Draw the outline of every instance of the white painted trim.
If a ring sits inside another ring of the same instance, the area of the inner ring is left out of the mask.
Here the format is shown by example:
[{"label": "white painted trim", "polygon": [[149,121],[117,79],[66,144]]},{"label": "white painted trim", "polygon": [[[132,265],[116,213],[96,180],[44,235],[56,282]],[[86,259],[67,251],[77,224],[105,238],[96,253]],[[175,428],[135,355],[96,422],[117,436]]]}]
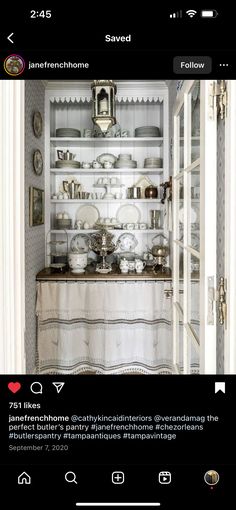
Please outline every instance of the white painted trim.
[{"label": "white painted trim", "polygon": [[0,216],[1,229],[0,234],[0,357],[0,373],[25,373],[25,347],[24,342],[25,320],[25,283],[24,230],[25,222],[24,199],[24,137],[25,133],[24,118],[24,81],[4,80],[0,83]]},{"label": "white painted trim", "polygon": [[[190,255],[192,254],[200,259],[200,372],[207,374],[216,374],[216,320],[213,326],[207,325],[208,288],[207,290],[208,275],[216,275],[216,149],[216,119],[210,120],[208,114],[208,91],[209,81],[201,81],[201,124],[200,157],[191,164],[191,98],[190,93],[195,81],[186,80],[176,100],[174,115],[175,126],[174,133],[174,175],[173,186],[174,190],[173,197],[174,221],[173,244],[173,299],[174,303],[173,312],[173,343],[178,342],[178,323],[179,311],[177,305],[180,306],[178,293],[179,285],[179,272],[178,247],[183,246],[184,250],[184,272],[183,321],[185,325],[183,335],[183,373],[190,373],[190,359],[191,341],[198,342],[197,337],[191,326],[191,282]],[[201,193],[200,204],[200,253],[191,247],[190,210],[191,206],[190,185],[191,172],[200,164]],[[184,176],[185,197],[184,202],[184,243],[180,244],[178,240],[178,203],[177,182]],[[178,174],[178,117],[184,103],[184,169]],[[177,346],[173,345],[174,363],[176,360]]]},{"label": "white painted trim", "polygon": [[225,274],[227,285],[227,320],[224,339],[225,345],[224,359],[225,357],[224,370],[226,374],[236,374],[236,263],[235,265],[236,257],[236,199],[236,145],[235,141],[236,137],[236,81],[231,79],[228,83],[228,113],[225,122]]},{"label": "white painted trim", "polygon": [[203,374],[216,374],[216,322],[217,318],[215,313],[214,325],[207,325],[208,305],[208,277],[212,276],[216,279],[216,197],[217,187],[216,183],[217,177],[217,115],[215,114],[213,119],[209,119],[209,87],[211,82],[208,80],[201,82],[201,95],[200,100],[201,106],[200,131],[201,135],[200,154],[200,257],[200,355],[200,372]]},{"label": "white painted trim", "polygon": [[[146,102],[150,101],[159,102],[163,102],[165,97],[168,95],[168,88],[164,81],[154,81],[150,80],[144,81],[138,81],[134,80],[130,81],[122,81],[116,80],[117,89],[116,100],[117,102],[121,102],[125,101],[130,102],[134,101],[141,102]],[[65,82],[61,81],[57,82],[48,82],[46,89],[46,95],[50,100],[52,102],[74,102],[79,101],[86,102],[90,102],[92,97],[91,88],[91,84],[93,80],[89,81],[84,81],[71,82]]]}]

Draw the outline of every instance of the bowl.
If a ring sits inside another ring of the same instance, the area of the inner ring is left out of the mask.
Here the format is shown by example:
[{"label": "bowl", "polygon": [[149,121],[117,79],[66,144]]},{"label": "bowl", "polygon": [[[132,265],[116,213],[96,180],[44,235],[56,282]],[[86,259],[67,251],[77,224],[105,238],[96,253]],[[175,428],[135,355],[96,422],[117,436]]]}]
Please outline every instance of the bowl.
[{"label": "bowl", "polygon": [[69,266],[73,271],[82,272],[84,272],[84,270],[88,263],[88,254],[87,252],[77,253],[73,252],[70,252],[68,256],[68,260]]}]

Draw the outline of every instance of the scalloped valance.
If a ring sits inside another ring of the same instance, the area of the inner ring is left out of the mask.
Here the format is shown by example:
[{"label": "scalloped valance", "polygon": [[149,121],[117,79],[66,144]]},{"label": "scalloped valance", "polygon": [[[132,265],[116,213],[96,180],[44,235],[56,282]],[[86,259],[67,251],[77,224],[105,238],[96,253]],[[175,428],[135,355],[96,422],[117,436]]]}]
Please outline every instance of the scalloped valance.
[{"label": "scalloped valance", "polygon": [[[156,96],[151,96],[147,95],[143,96],[138,96],[134,95],[130,96],[118,96],[120,95],[116,96],[116,103],[121,103],[125,104],[126,103],[130,104],[143,103],[155,104],[162,103],[163,101],[163,97],[158,95]],[[71,104],[90,103],[92,102],[92,98],[88,96],[52,96],[54,97],[50,97],[50,102],[53,103],[64,103]]]}]

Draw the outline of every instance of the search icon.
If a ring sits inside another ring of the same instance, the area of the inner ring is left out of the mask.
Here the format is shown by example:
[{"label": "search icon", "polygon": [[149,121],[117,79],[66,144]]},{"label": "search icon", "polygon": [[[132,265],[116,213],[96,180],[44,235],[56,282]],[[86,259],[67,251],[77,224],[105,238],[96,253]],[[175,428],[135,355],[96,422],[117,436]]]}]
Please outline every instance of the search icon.
[{"label": "search icon", "polygon": [[69,483],[73,483],[73,482],[77,484],[76,477],[75,473],[71,471],[68,471],[65,475],[65,480]]},{"label": "search icon", "polygon": [[43,387],[41,383],[39,382],[33,382],[30,387],[31,392],[35,394],[42,394],[43,392]]}]

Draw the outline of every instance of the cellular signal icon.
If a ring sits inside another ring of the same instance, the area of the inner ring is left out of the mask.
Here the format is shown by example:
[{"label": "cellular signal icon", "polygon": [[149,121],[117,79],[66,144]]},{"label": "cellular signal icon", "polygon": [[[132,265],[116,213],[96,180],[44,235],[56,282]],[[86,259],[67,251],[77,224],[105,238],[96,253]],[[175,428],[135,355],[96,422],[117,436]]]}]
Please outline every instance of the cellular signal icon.
[{"label": "cellular signal icon", "polygon": [[170,14],[169,17],[173,19],[174,18],[182,18],[182,10],[180,11],[178,11]]}]

